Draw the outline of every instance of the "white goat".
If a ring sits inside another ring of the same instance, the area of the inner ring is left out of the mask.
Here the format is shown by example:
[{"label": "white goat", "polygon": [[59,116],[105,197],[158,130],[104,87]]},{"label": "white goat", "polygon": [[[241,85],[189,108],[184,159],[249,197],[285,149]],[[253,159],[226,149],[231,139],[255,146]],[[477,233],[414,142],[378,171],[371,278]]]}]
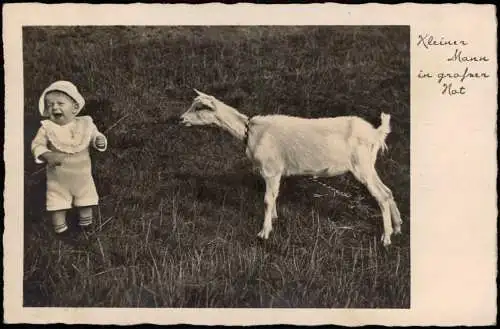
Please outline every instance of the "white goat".
[{"label": "white goat", "polygon": [[259,170],[266,183],[265,202],[265,215],[262,229],[258,234],[259,238],[267,239],[272,229],[272,220],[277,218],[276,201],[279,191],[280,181],[283,176],[299,175],[324,176],[334,176],[350,171],[362,183],[366,186],[379,205],[382,213],[384,230],[382,237],[384,246],[390,245],[392,233],[400,233],[402,221],[391,191],[380,179],[375,169],[375,163],[379,149],[386,149],[385,140],[390,131],[390,115],[381,113],[381,124],[376,130],[371,124],[356,116],[348,116],[329,118],[310,119],[281,115],[254,116],[250,118],[212,96],[205,94],[194,89],[198,95],[190,107],[181,117],[181,123],[187,126],[196,125],[215,125],[227,131],[246,144],[246,155]]}]

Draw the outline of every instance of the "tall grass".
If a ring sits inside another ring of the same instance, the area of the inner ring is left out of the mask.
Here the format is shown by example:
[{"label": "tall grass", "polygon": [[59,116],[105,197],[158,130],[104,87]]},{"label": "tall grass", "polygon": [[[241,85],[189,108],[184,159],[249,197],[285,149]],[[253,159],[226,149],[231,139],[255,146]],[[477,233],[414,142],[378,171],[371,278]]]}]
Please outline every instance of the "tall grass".
[{"label": "tall grass", "polygon": [[[25,27],[23,31],[24,50],[25,141],[24,306],[104,307],[313,307],[408,308],[410,304],[409,196],[410,188],[409,27],[277,27],[230,27]],[[249,115],[279,113],[310,117],[359,115],[378,127],[381,110],[392,114],[392,133],[388,136],[389,152],[378,159],[377,169],[382,179],[393,191],[404,219],[403,234],[388,251],[380,247],[381,216],[377,205],[363,186],[349,175],[320,180],[350,195],[333,195],[331,191],[305,177],[291,177],[284,180],[278,201],[279,218],[268,241],[260,241],[257,237],[263,214],[263,182],[245,158],[243,146],[228,134],[214,129],[188,129],[172,124],[171,120],[187,109],[194,96],[193,87],[209,93]],[[89,233],[80,233],[72,226],[72,238],[62,239],[56,237],[44,212],[44,172],[33,162],[29,147],[40,121],[37,109],[39,95],[47,85],[58,79],[71,80],[79,87],[88,103],[82,114],[91,115],[101,131],[105,131],[110,145],[106,153],[92,153],[94,176],[101,199],[95,224]]]}]

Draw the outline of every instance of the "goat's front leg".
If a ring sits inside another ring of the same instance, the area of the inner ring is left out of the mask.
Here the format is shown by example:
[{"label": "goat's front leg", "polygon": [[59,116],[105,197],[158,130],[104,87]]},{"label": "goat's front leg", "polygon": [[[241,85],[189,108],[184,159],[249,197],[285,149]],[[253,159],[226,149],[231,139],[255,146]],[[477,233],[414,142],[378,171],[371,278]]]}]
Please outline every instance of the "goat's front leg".
[{"label": "goat's front leg", "polygon": [[266,185],[266,190],[264,200],[265,205],[265,209],[264,220],[262,230],[258,233],[258,237],[265,239],[268,239],[270,233],[272,229],[272,219],[276,212],[276,199],[278,195],[280,182],[280,176],[274,176],[272,177],[264,177]]}]

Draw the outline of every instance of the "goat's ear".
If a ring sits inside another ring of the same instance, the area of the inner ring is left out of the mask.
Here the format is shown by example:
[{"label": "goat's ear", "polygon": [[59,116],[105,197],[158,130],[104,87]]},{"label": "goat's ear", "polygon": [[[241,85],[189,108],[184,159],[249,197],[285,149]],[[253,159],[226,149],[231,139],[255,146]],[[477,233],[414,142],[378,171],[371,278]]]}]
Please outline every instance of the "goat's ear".
[{"label": "goat's ear", "polygon": [[198,100],[203,104],[203,109],[206,109],[214,111],[216,110],[216,106],[214,101],[212,98],[208,97],[203,97]]},{"label": "goat's ear", "polygon": [[194,91],[200,96],[205,96],[210,97],[210,96],[204,93],[197,90],[198,89],[193,88]]}]

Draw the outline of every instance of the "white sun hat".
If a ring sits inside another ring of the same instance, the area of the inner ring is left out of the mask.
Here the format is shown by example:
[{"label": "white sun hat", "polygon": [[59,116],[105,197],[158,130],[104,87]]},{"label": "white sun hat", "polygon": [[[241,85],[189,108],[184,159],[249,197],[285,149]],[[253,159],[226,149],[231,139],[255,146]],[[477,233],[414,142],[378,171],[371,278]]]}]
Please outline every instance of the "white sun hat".
[{"label": "white sun hat", "polygon": [[66,94],[72,98],[78,105],[78,109],[77,114],[79,113],[85,104],[85,100],[79,92],[76,86],[72,83],[68,81],[61,80],[53,83],[48,87],[44,90],[39,100],[39,111],[42,117],[46,117],[49,115],[45,111],[45,97],[48,92],[55,91],[60,91]]}]

